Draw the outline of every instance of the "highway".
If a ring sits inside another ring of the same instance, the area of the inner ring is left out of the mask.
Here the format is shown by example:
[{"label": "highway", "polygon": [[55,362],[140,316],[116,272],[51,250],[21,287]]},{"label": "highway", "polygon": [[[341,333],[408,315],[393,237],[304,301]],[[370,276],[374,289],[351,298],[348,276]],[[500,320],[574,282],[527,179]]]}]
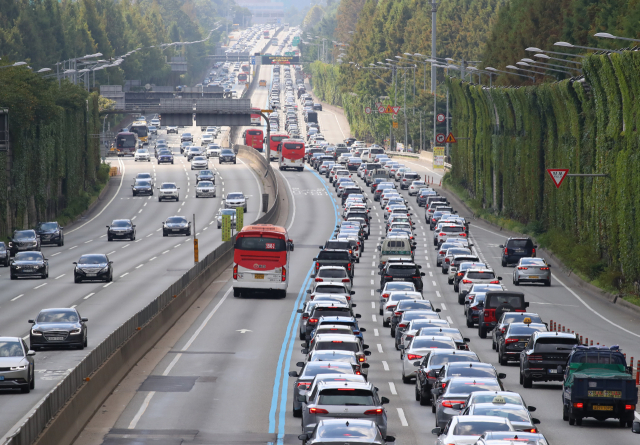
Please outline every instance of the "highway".
[{"label": "highway", "polygon": [[[290,237],[295,242],[289,291],[285,299],[251,298],[234,298],[231,293],[231,281],[215,283],[203,296],[178,336],[175,332],[148,355],[158,357],[156,362],[147,358],[123,382],[118,394],[106,401],[104,411],[97,413],[75,444],[193,443],[206,444],[299,444],[300,421],[292,416],[290,399],[293,380],[286,374],[301,360],[297,310],[305,300],[313,260],[320,245],[332,235],[340,210],[333,188],[313,170],[308,168],[303,172],[281,172],[292,200],[286,224]],[[562,421],[559,384],[535,384],[531,390],[519,386],[517,365],[500,366],[489,339],[480,340],[475,329],[467,328],[457,297],[436,265],[432,236],[423,218],[424,209],[416,206],[414,198],[409,198],[416,216],[418,240],[416,259],[426,274],[424,293],[437,295],[432,300],[435,307],[442,309],[441,316],[471,339],[470,347],[480,358],[506,373],[505,386],[522,394],[527,404],[538,407],[533,416],[541,420],[540,429],[551,443],[576,444],[633,443],[630,429],[620,429],[614,421],[600,423],[587,418],[581,427],[572,427]],[[389,416],[389,432],[401,445],[433,443],[434,416],[429,407],[422,407],[414,400],[414,385],[402,384],[400,359],[387,328],[383,328],[378,312],[377,242],[384,233],[382,213],[377,202],[373,207],[371,234],[360,262],[356,266],[354,283],[356,312],[362,314],[361,325],[366,328],[365,342],[371,346],[369,378],[391,402],[386,408]],[[638,317],[600,300],[571,285],[556,271],[550,288],[534,285],[517,287],[531,303],[531,310],[539,313],[545,321],[553,320],[601,344],[619,344],[626,354],[640,359]],[[500,245],[506,237],[494,228],[478,220],[471,220],[471,236],[478,254],[498,271],[508,289],[512,289],[511,276],[513,269],[500,267]],[[348,130],[336,115],[329,111],[319,112],[320,127],[327,140],[336,144],[348,136]],[[423,160],[408,159],[401,161],[423,175],[441,177]],[[101,303],[107,299],[100,291],[99,298],[82,301],[81,311],[85,317],[94,301]],[[266,100],[266,89],[256,89],[251,101],[260,106]],[[238,181],[242,167],[233,172],[220,171],[228,181]],[[133,289],[128,287],[126,297],[118,295],[122,304],[128,303]],[[260,76],[270,81],[270,71],[263,69]],[[457,208],[462,216],[471,217],[463,208]],[[243,180],[253,183],[248,172]]]}]

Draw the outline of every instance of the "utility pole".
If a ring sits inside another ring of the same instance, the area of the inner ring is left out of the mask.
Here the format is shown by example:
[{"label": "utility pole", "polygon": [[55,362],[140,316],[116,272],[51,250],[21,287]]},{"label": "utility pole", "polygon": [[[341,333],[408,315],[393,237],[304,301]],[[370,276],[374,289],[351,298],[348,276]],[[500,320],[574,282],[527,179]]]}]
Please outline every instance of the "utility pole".
[{"label": "utility pole", "polygon": [[[432,8],[432,38],[431,59],[435,61],[436,59],[436,22],[437,8],[438,4],[436,1],[432,0],[431,4]],[[435,62],[431,62],[431,91],[435,99],[436,81],[436,69]]]},{"label": "utility pole", "polygon": [[405,68],[403,77],[404,79],[404,106],[403,104],[405,131],[404,150],[407,151],[408,149],[408,125],[407,121],[406,102],[406,70]]},{"label": "utility pole", "polygon": [[432,147],[436,147],[436,131],[437,111],[437,97],[434,91],[433,98],[434,102],[433,119],[433,142]]},{"label": "utility pole", "polygon": [[[445,116],[446,128],[446,134],[448,135],[450,130],[449,129],[449,91],[447,87],[446,96],[446,112]],[[449,156],[450,144],[446,142],[446,150],[445,157]]]}]

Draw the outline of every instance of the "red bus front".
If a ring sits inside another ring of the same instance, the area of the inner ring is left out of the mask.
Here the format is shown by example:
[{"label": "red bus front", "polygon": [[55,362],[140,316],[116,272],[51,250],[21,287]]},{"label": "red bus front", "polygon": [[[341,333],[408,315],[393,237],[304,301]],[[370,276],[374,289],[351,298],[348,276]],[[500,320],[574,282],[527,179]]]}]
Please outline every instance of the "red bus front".
[{"label": "red bus front", "polygon": [[263,151],[263,145],[264,135],[262,129],[247,129],[245,132],[245,145],[252,147],[257,150],[261,152]]},{"label": "red bus front", "polygon": [[248,75],[245,73],[239,73],[237,76],[237,83],[240,84],[245,84],[247,83]]},{"label": "red bus front", "polygon": [[289,135],[286,133],[272,133],[270,136],[270,154],[271,160],[279,160],[279,146],[280,142],[286,139],[289,139]]},{"label": "red bus front", "polygon": [[296,169],[301,172],[304,168],[305,142],[297,139],[286,139],[281,142],[279,149],[280,152],[279,163],[280,170],[291,168]]},{"label": "red bus front", "polygon": [[289,279],[289,251],[293,249],[293,245],[287,237],[286,228],[267,224],[258,224],[244,227],[237,235],[234,247],[234,258],[233,279],[234,297],[252,291],[272,291],[285,298]]},{"label": "red bus front", "polygon": [[261,123],[261,118],[260,109],[254,108],[251,109],[257,111],[257,113],[252,113],[250,116],[251,121],[251,125],[260,125]]}]

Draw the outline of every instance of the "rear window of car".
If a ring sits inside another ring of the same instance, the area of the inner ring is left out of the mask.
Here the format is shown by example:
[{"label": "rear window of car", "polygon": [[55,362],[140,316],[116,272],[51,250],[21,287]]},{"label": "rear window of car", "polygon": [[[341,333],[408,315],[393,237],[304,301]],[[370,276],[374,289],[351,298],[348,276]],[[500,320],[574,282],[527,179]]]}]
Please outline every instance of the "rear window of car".
[{"label": "rear window of car", "polygon": [[495,276],[494,272],[490,271],[475,271],[477,272],[469,271],[471,272],[467,272],[466,278],[471,279],[491,279],[495,278]]},{"label": "rear window of car", "polygon": [[402,273],[405,272],[409,272],[416,271],[416,266],[414,265],[390,265],[388,271],[389,273],[398,272]]},{"label": "rear window of car", "polygon": [[322,316],[326,317],[337,316],[351,316],[349,308],[343,307],[345,308],[339,307],[315,307],[312,318],[318,318]]},{"label": "rear window of car", "polygon": [[375,404],[373,393],[369,390],[349,388],[337,388],[333,389],[326,389],[320,392],[318,403],[318,405],[331,405],[354,406],[371,406]]},{"label": "rear window of car", "polygon": [[509,335],[530,335],[535,332],[546,331],[546,327],[542,326],[511,326],[508,332]]},{"label": "rear window of car", "polygon": [[459,423],[455,426],[453,434],[455,435],[472,436],[479,436],[483,434],[488,431],[510,431],[509,425],[505,423],[491,422],[473,421],[475,422],[469,422]]},{"label": "rear window of car", "polygon": [[335,340],[330,341],[319,341],[316,346],[314,350],[339,350],[344,351],[359,352],[359,347],[357,342],[349,341]]},{"label": "rear window of car", "polygon": [[512,249],[519,248],[532,248],[533,244],[531,240],[529,239],[512,239],[508,241],[507,246],[509,248],[514,248]]},{"label": "rear window of car", "polygon": [[[535,352],[544,353],[555,353],[559,352],[557,348],[568,349],[573,345],[578,345],[578,340],[574,338],[563,338],[547,337],[549,338],[541,337],[543,338],[538,338],[535,344]],[[567,353],[570,351],[566,350],[563,352]]]},{"label": "rear window of car", "polygon": [[465,231],[464,227],[452,226],[445,226],[440,230],[445,233],[461,233]]},{"label": "rear window of car", "polygon": [[322,270],[322,269],[318,271],[317,277],[324,278],[342,278],[346,277],[346,271],[342,269],[328,269]]},{"label": "rear window of car", "polygon": [[340,285],[325,285],[319,284],[316,288],[316,292],[319,293],[323,293],[332,294],[339,293],[344,294],[345,290],[344,286]]},{"label": "rear window of car", "polygon": [[399,303],[396,310],[401,310],[408,311],[406,310],[428,309],[432,309],[431,302],[424,300],[426,301],[408,301]]},{"label": "rear window of car", "polygon": [[500,385],[496,382],[476,381],[452,381],[449,386],[448,391],[450,393],[469,394],[473,392],[480,391],[501,391]]},{"label": "rear window of car", "polygon": [[321,260],[342,260],[347,261],[349,260],[349,256],[348,252],[344,251],[321,251],[318,255],[318,259]]},{"label": "rear window of car", "polygon": [[514,295],[504,294],[502,295],[493,295],[490,299],[489,303],[488,308],[496,308],[502,304],[508,304],[515,308],[522,308],[524,300],[522,296]]}]

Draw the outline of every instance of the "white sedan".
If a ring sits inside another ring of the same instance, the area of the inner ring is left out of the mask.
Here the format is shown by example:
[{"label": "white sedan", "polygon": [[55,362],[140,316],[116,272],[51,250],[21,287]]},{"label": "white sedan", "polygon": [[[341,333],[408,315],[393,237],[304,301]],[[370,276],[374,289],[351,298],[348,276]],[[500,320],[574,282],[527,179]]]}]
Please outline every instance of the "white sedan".
[{"label": "white sedan", "polygon": [[408,193],[410,196],[415,195],[422,189],[426,187],[425,181],[419,181],[415,180],[417,181],[413,181],[411,185],[409,186]]},{"label": "white sedan", "polygon": [[206,157],[202,156],[194,156],[191,161],[191,170],[202,169],[207,169],[208,167],[208,160]]},{"label": "white sedan", "polygon": [[134,161],[145,161],[150,162],[150,154],[148,150],[146,149],[137,149],[134,156]]},{"label": "white sedan", "polygon": [[207,147],[206,154],[207,158],[212,157],[219,157],[222,149],[218,144],[211,144]]},{"label": "white sedan", "polygon": [[204,133],[201,138],[201,146],[209,145],[210,144],[213,142],[213,135],[209,133]]},{"label": "white sedan", "polygon": [[216,197],[216,188],[213,182],[209,181],[199,181],[196,187],[196,198],[205,197]]}]

